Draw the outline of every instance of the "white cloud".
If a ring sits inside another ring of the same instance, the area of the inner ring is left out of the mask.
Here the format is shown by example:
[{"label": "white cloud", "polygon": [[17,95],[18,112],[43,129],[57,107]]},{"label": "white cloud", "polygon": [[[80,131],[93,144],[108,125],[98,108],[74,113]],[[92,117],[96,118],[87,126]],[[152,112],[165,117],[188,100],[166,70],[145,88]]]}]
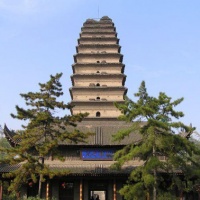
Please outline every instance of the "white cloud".
[{"label": "white cloud", "polygon": [[[11,13],[16,14],[29,14],[37,12],[39,8],[39,1],[37,0],[14,0],[16,1],[10,0],[0,0],[0,10]],[[41,1],[42,3],[42,0]]]},{"label": "white cloud", "polygon": [[39,12],[45,13],[58,12],[62,10],[69,10],[75,7],[81,3],[83,1],[77,0],[56,0],[58,1],[50,0],[0,0],[0,11],[2,11],[6,12],[10,14],[27,15],[32,14],[36,14]]}]

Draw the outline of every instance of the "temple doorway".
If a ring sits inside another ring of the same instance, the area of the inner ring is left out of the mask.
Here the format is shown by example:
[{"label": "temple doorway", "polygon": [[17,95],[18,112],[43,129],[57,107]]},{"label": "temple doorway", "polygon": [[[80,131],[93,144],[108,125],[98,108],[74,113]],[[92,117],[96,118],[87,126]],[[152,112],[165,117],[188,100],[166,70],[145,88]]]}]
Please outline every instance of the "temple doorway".
[{"label": "temple doorway", "polygon": [[61,181],[59,185],[59,200],[74,200],[74,186],[73,182],[71,182]]},{"label": "temple doorway", "polygon": [[108,200],[108,181],[102,180],[98,180],[94,181],[90,181],[89,184],[89,199],[92,200]]},{"label": "temple doorway", "polygon": [[90,193],[90,195],[89,199],[92,200],[107,200],[106,195],[106,191],[104,190],[98,190],[100,191],[96,190],[97,191],[93,190],[90,190],[89,195]]}]

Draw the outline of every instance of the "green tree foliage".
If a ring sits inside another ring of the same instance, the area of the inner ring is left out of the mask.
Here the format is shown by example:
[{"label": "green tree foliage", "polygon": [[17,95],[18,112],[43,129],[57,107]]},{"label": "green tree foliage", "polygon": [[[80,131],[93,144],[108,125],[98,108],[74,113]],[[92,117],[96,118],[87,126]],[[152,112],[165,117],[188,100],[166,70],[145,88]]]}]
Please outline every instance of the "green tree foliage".
[{"label": "green tree foliage", "polygon": [[80,122],[83,118],[87,116],[87,113],[83,114],[58,116],[58,112],[61,110],[70,109],[71,105],[58,100],[59,97],[63,95],[62,86],[60,80],[62,73],[51,76],[49,81],[45,83],[39,83],[40,88],[40,92],[29,92],[26,94],[21,94],[21,97],[24,98],[27,106],[25,109],[18,106],[16,106],[17,114],[11,114],[11,117],[28,122],[22,126],[23,130],[19,131],[15,139],[21,142],[15,147],[0,150],[8,152],[8,155],[4,161],[11,165],[21,164],[21,167],[5,175],[7,177],[14,177],[14,178],[9,188],[12,191],[17,191],[22,183],[27,183],[28,179],[32,179],[36,183],[39,176],[39,195],[41,198],[41,185],[44,180],[44,176],[53,177],[54,175],[65,174],[69,171],[53,171],[44,163],[46,156],[51,156],[55,159],[56,158],[62,159],[62,155],[58,148],[60,142],[66,142],[71,143],[84,142],[87,136],[88,135],[81,132],[75,128],[77,122]]},{"label": "green tree foliage", "polygon": [[1,137],[3,138],[0,138],[0,146],[8,148],[10,147],[10,145],[5,137]]},{"label": "green tree foliage", "polygon": [[[6,148],[10,148],[10,145],[5,137],[1,137],[3,138],[0,138],[0,147]],[[1,160],[6,156],[6,152],[0,152],[0,160]]]},{"label": "green tree foliage", "polygon": [[[127,98],[125,104],[116,104],[123,114],[118,118],[132,123],[132,126],[128,129],[119,131],[114,137],[114,141],[120,141],[131,134],[136,133],[140,134],[141,140],[136,143],[130,143],[116,153],[114,157],[117,162],[113,167],[120,168],[125,163],[136,157],[143,161],[143,165],[135,168],[130,175],[128,182],[119,192],[128,200],[142,200],[149,196],[150,199],[158,199],[157,196],[162,196],[163,192],[174,191],[175,189],[187,190],[185,183],[181,179],[183,176],[176,174],[184,174],[184,179],[186,181],[198,174],[198,162],[194,159],[194,155],[199,154],[199,150],[194,143],[188,140],[188,139],[177,134],[180,130],[191,134],[195,128],[186,125],[178,120],[185,115],[181,112],[175,111],[175,107],[179,105],[183,100],[183,97],[174,101],[164,93],[160,92],[157,98],[148,95],[144,80],[140,86],[138,91],[134,96],[138,99],[135,102]],[[164,156],[166,160],[161,160],[159,156]]]}]

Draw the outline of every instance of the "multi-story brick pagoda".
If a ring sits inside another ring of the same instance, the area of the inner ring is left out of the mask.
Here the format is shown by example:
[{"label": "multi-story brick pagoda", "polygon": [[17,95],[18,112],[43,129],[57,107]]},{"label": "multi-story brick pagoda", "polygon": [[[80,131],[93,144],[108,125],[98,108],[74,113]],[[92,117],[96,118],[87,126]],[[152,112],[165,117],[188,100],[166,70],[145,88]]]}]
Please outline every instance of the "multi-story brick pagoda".
[{"label": "multi-story brick pagoda", "polygon": [[76,47],[77,53],[74,57],[74,63],[72,66],[73,70],[73,74],[71,77],[73,87],[70,90],[72,102],[75,106],[72,110],[72,115],[81,112],[89,112],[90,114],[88,118],[94,120],[108,120],[112,119],[116,120],[120,113],[120,111],[115,107],[113,103],[116,102],[120,103],[124,101],[124,96],[128,90],[124,86],[126,77],[124,74],[124,65],[122,62],[124,56],[120,53],[119,38],[118,40],[115,27],[111,19],[107,17],[103,17],[98,21],[90,19],[85,22],[81,30],[80,37],[78,40],[78,46]]}]

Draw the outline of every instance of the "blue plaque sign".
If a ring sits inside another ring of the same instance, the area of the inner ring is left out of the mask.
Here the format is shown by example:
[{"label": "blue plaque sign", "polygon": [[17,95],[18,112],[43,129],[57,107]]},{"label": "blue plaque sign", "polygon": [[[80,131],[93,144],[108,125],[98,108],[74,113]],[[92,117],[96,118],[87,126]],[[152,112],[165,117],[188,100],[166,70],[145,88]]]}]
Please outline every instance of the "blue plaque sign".
[{"label": "blue plaque sign", "polygon": [[113,160],[113,156],[115,152],[115,150],[113,149],[102,149],[98,148],[100,149],[82,149],[81,152],[81,156],[82,160]]}]

